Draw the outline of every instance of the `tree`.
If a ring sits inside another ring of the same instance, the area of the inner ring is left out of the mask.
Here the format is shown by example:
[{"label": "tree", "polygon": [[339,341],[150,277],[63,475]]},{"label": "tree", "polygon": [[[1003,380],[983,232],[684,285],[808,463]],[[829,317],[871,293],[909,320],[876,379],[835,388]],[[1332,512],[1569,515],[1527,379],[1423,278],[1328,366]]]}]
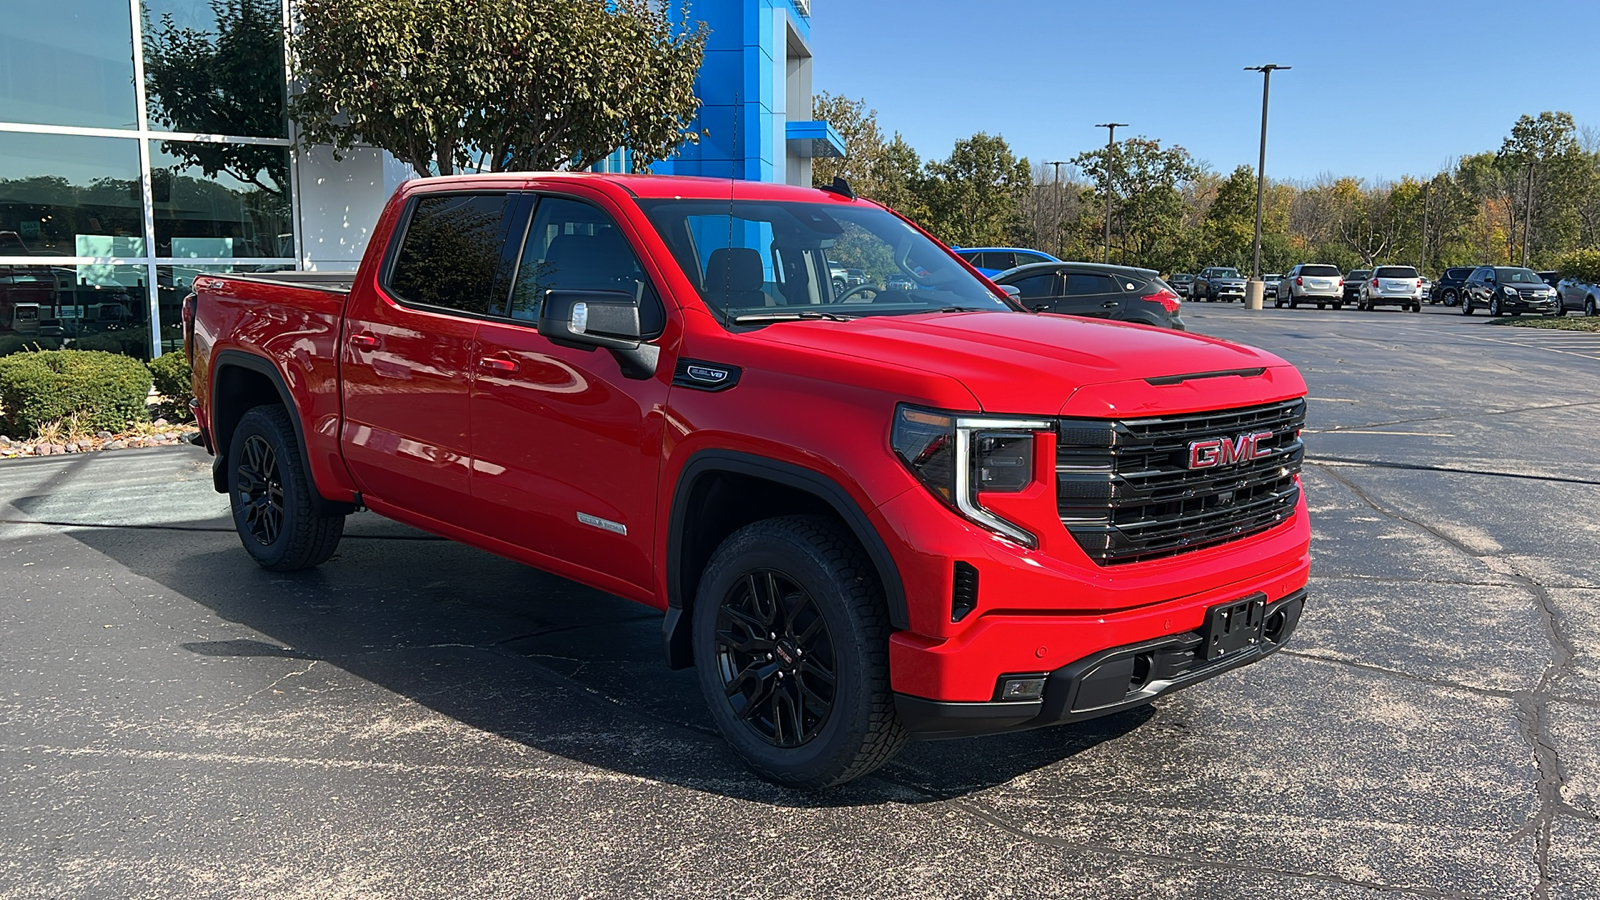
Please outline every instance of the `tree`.
[{"label": "tree", "polygon": [[1256,180],[1253,168],[1247,165],[1239,165],[1219,186],[1215,197],[1206,213],[1204,222],[1205,232],[1204,245],[1207,259],[1214,265],[1227,265],[1242,269],[1248,266],[1253,254]]},{"label": "tree", "polygon": [[1178,146],[1163,148],[1158,141],[1136,136],[1109,148],[1101,148],[1080,154],[1072,160],[1097,186],[1099,216],[1104,217],[1104,198],[1108,179],[1113,193],[1113,256],[1118,262],[1148,266],[1166,271],[1179,264],[1192,265],[1192,247],[1186,249],[1184,186],[1198,177],[1201,172],[1186,149]]},{"label": "tree", "polygon": [[975,246],[1010,243],[1017,235],[1021,224],[1021,204],[1029,189],[1032,179],[1028,160],[1015,157],[1003,137],[979,133],[956,143],[949,158],[929,163],[924,168],[925,178],[916,183],[914,190],[924,198],[928,208],[928,226],[940,239],[953,246]]},{"label": "tree", "polygon": [[927,208],[918,192],[922,163],[916,151],[897,133],[886,143],[878,126],[876,110],[867,108],[864,100],[853,100],[823,92],[814,96],[812,118],[827,122],[839,132],[845,143],[845,157],[819,157],[813,160],[813,186],[830,186],[835,177],[844,177],[857,194],[890,207],[915,220],[926,219]]},{"label": "tree", "polygon": [[[1524,114],[1514,125],[1495,158],[1512,186],[1513,209],[1520,209],[1521,221],[1510,221],[1513,235],[1521,225],[1520,256],[1522,265],[1528,265],[1531,251],[1552,249],[1577,230],[1574,195],[1586,186],[1586,161],[1577,139],[1577,130],[1570,113],[1545,111],[1535,117]],[[1536,232],[1541,238],[1536,246],[1534,239]]]},{"label": "tree", "polygon": [[[282,9],[278,0],[210,0],[209,6],[216,21],[216,33],[176,26],[170,14],[163,14],[157,23],[146,18],[143,26],[145,76],[150,118],[172,130],[205,134],[280,137],[285,136],[283,84],[284,80]],[[187,141],[162,141],[161,150],[202,171],[210,179],[221,173],[279,196],[287,196],[287,160],[284,150],[275,146]]]},{"label": "tree", "polygon": [[707,31],[703,23],[689,30],[685,8],[666,0],[298,0],[292,45],[296,76],[306,87],[291,99],[290,110],[307,142],[332,144],[342,151],[361,141],[387,150],[421,174],[452,174],[468,166],[491,172],[589,165],[625,147],[639,171],[697,137],[688,129],[699,104],[692,87],[702,60]]}]

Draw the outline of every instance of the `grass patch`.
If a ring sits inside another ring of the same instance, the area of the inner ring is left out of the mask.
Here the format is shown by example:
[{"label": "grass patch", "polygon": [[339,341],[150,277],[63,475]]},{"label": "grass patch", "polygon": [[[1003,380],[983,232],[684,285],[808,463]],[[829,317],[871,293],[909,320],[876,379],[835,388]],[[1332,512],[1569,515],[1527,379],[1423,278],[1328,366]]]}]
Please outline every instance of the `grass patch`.
[{"label": "grass patch", "polygon": [[1512,317],[1503,317],[1491,320],[1487,324],[1540,329],[1581,332],[1600,332],[1600,317],[1570,316],[1572,315],[1558,317],[1538,316]]}]

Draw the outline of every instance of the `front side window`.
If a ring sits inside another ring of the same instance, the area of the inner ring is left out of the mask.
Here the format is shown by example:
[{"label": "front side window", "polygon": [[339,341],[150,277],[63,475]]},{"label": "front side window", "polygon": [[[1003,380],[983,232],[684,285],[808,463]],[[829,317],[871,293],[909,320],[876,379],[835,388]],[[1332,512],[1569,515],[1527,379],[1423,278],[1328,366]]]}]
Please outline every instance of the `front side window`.
[{"label": "front side window", "polygon": [[1025,300],[1046,299],[1054,296],[1054,290],[1056,276],[1054,272],[1046,272],[1019,279],[1010,283],[1020,291],[1019,298]]},{"label": "front side window", "polygon": [[546,197],[539,199],[523,243],[518,268],[512,288],[508,313],[512,319],[532,322],[538,319],[544,296],[552,290],[612,291],[625,293],[640,301],[640,332],[647,337],[659,334],[664,325],[664,310],[637,257],[611,217],[599,209],[582,202],[558,197]]},{"label": "front side window", "polygon": [[[946,250],[885,209],[828,202],[689,199],[650,199],[637,201],[709,308],[733,325],[743,317],[792,316],[806,313],[845,317],[906,314],[958,309],[1003,311],[1014,309],[949,256]],[[841,286],[831,273],[840,268],[861,270],[862,283]]]},{"label": "front side window", "polygon": [[424,196],[416,202],[386,286],[401,300],[463,312],[486,313],[490,304],[502,254],[503,234],[508,196],[504,194],[456,194]]}]

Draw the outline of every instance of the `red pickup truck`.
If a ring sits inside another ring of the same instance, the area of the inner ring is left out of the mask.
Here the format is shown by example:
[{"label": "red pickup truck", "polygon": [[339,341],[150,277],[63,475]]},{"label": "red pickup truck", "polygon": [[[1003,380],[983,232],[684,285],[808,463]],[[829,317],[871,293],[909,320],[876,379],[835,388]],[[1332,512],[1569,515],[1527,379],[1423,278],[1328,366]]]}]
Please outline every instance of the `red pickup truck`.
[{"label": "red pickup truck", "polygon": [[[184,312],[198,418],[245,549],[265,568],[282,571],[321,565],[335,552],[346,516],[362,508],[663,610],[667,664],[695,668],[718,727],[756,772],[785,784],[817,788],[848,781],[885,763],[908,737],[953,737],[1073,722],[1126,709],[1273,653],[1296,627],[1308,582],[1309,525],[1300,483],[1305,383],[1283,360],[1247,346],[1159,329],[1029,312],[909,221],[850,192],[690,178],[554,173],[424,179],[407,184],[391,199],[357,272],[198,277]],[[864,271],[864,282],[841,288],[829,275],[839,265]]]}]

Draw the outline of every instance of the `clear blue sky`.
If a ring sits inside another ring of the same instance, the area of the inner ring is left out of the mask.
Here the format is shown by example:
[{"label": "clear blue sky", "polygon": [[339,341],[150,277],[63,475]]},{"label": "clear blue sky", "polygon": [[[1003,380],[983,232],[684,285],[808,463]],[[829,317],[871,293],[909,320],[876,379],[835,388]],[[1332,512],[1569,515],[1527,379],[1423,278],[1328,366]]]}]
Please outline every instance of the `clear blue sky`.
[{"label": "clear blue sky", "polygon": [[1600,129],[1600,4],[1589,0],[1519,0],[1512,2],[1385,0],[1242,2],[1231,0],[813,0],[814,89],[866,100],[886,134],[899,130],[924,158],[947,156],[955,140],[980,131],[1003,134],[1015,152],[1039,162],[1070,157],[1107,140],[1101,121],[1131,122],[1118,136],[1140,135],[1183,146],[1221,173],[1257,160],[1262,78],[1244,67],[1274,62],[1294,69],[1273,74],[1266,171],[1270,178],[1312,179],[1323,173],[1389,180],[1436,172],[1455,156],[1496,149],[1520,114],[1568,110],[1580,125]]}]

